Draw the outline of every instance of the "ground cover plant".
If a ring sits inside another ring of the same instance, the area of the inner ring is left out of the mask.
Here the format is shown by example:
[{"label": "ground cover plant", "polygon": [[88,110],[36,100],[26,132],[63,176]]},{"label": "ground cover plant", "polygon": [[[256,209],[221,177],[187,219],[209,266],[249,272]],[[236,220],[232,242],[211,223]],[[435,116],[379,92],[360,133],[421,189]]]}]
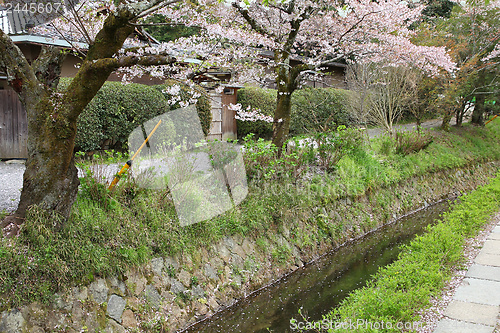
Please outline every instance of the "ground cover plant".
[{"label": "ground cover plant", "polygon": [[[184,252],[195,253],[199,248],[236,234],[262,239],[291,221],[306,221],[311,230],[292,230],[294,242],[305,248],[314,247],[322,240],[337,242],[362,231],[358,226],[342,225],[328,218],[328,211],[335,200],[348,196],[355,196],[402,181],[414,176],[500,159],[500,123],[492,122],[486,128],[468,127],[453,129],[449,132],[430,131],[433,141],[427,148],[411,154],[397,154],[393,139],[382,137],[369,141],[365,138],[361,140],[358,132],[343,130],[329,134],[343,150],[330,167],[324,167],[319,157],[312,157],[310,147],[292,150],[277,157],[277,148],[262,140],[247,140],[245,159],[249,183],[249,194],[241,205],[211,220],[181,228],[168,190],[151,190],[138,188],[133,179],[125,177],[111,193],[91,167],[84,177],[77,200],[68,223],[62,226],[57,219],[48,218],[42,210],[35,207],[31,209],[18,237],[0,240],[0,310],[37,300],[47,302],[54,296],[54,292],[77,283],[89,283],[99,276],[121,275],[128,268],[143,264],[153,257],[173,255]],[[273,256],[279,263],[290,252],[283,251]],[[109,162],[120,160],[120,156],[114,156]],[[267,248],[266,242],[262,241],[262,249]]]},{"label": "ground cover plant", "polygon": [[352,292],[339,306],[324,317],[328,321],[334,322],[379,323],[375,326],[370,324],[351,327],[347,330],[334,330],[349,332],[399,332],[404,328],[418,327],[418,324],[412,325],[420,319],[416,312],[430,305],[430,299],[440,295],[445,284],[450,278],[454,270],[464,262],[463,249],[466,238],[473,237],[489,222],[492,214],[497,212],[500,206],[500,173],[490,183],[467,195],[461,197],[459,203],[454,206],[451,211],[445,214],[441,222],[428,228],[428,232],[415,238],[409,245],[403,246],[403,250],[396,262],[379,270],[377,274],[368,282],[367,286]]}]

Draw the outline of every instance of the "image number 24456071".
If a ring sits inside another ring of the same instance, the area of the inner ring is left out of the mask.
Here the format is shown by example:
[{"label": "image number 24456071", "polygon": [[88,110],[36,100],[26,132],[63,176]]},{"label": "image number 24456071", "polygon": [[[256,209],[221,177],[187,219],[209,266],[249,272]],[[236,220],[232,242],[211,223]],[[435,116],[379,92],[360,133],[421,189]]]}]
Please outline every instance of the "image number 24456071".
[{"label": "image number 24456071", "polygon": [[21,33],[37,26],[48,22],[62,15],[79,3],[80,0],[40,0],[36,1],[32,0],[11,0],[11,1],[0,3],[0,11],[2,11],[3,17],[7,19],[9,26],[10,24],[11,33]]}]

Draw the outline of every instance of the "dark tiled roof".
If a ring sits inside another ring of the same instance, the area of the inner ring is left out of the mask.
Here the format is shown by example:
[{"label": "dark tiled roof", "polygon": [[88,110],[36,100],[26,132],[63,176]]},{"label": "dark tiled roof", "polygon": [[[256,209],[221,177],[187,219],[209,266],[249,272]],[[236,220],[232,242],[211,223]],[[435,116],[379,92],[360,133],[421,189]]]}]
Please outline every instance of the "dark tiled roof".
[{"label": "dark tiled roof", "polygon": [[[1,29],[9,34],[21,34],[25,31],[28,24],[35,26],[41,25],[50,18],[43,15],[32,15],[29,11],[19,10],[15,10],[14,11],[15,7],[11,7],[7,8],[5,4],[0,4],[0,14],[2,18],[0,25]],[[14,5],[20,5],[19,3]]]},{"label": "dark tiled roof", "polygon": [[[46,18],[40,17],[36,17],[28,15],[24,15],[22,11],[11,11],[7,12],[5,5],[0,3],[0,29],[8,34],[13,38],[14,42],[23,42],[39,44],[52,45],[63,47],[71,47],[73,43],[77,48],[84,49],[88,48],[88,44],[79,31],[66,31],[62,34],[49,23],[43,23]],[[135,35],[145,45],[153,45],[160,43],[145,31],[136,29]],[[29,22],[37,27],[34,29],[27,29],[26,24]],[[126,41],[124,45],[125,48],[132,46]]]}]

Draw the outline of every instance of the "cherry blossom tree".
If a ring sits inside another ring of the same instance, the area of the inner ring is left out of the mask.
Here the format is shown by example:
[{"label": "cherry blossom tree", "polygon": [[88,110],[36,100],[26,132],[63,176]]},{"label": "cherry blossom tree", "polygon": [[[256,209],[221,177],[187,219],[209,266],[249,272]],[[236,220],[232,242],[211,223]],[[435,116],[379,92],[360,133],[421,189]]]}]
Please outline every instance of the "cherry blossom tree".
[{"label": "cherry blossom tree", "polygon": [[[414,32],[407,27],[421,16],[422,6],[412,5],[396,0],[378,2],[367,0],[351,0],[340,2],[321,0],[251,0],[245,1],[227,0],[220,3],[215,0],[202,0],[201,8],[216,8],[216,10],[194,12],[187,16],[185,7],[175,11],[167,10],[163,12],[168,21],[203,27],[201,34],[223,45],[218,52],[226,55],[222,58],[232,60],[232,64],[241,63],[243,59],[261,63],[265,60],[258,57],[258,51],[272,51],[272,57],[265,64],[274,70],[273,78],[277,85],[277,106],[273,119],[273,143],[279,147],[287,140],[290,122],[291,98],[294,91],[299,88],[304,77],[319,70],[330,63],[338,60],[378,62],[383,60],[395,64],[402,64],[409,62],[435,75],[441,68],[447,71],[454,70],[454,64],[448,56],[444,47],[417,46],[410,42]],[[292,65],[295,61],[299,61],[300,65]]]},{"label": "cherry blossom tree", "polygon": [[63,221],[68,217],[78,190],[79,182],[74,161],[74,145],[77,118],[92,99],[111,73],[120,68],[129,68],[135,66],[147,66],[176,63],[176,61],[167,48],[146,48],[134,53],[120,52],[125,41],[135,29],[135,23],[139,21],[143,15],[160,7],[175,4],[180,0],[144,0],[142,1],[121,1],[116,7],[110,2],[106,3],[109,13],[98,18],[91,2],[89,6],[79,6],[81,12],[73,11],[74,16],[61,19],[53,24],[66,38],[72,31],[85,38],[88,45],[88,50],[75,49],[84,57],[78,72],[65,91],[57,91],[61,68],[67,52],[55,47],[43,46],[37,59],[30,63],[6,32],[0,30],[0,70],[6,73],[9,85],[17,92],[20,100],[27,112],[28,122],[28,158],[23,179],[23,187],[19,205],[15,213],[4,220],[0,226],[8,226],[14,233],[23,220],[30,206],[37,205],[46,210],[61,215]]},{"label": "cherry blossom tree", "polygon": [[[178,0],[123,0],[116,2],[105,0],[99,2],[91,1],[75,7],[51,24],[51,28],[56,30],[69,41],[83,39],[89,47],[83,51],[75,43],[74,50],[84,58],[76,75],[65,91],[57,91],[61,67],[66,53],[57,48],[43,47],[38,58],[31,65],[5,32],[0,30],[0,70],[7,73],[9,84],[15,89],[28,113],[28,157],[20,202],[16,213],[1,224],[21,223],[30,205],[38,205],[67,218],[77,193],[79,182],[73,160],[73,152],[77,118],[112,72],[121,71],[124,81],[144,73],[158,77],[175,75],[187,77],[212,65],[234,68],[240,83],[253,78],[263,69],[255,64],[262,63],[273,69],[272,77],[277,84],[277,107],[273,119],[273,143],[281,148],[289,132],[292,93],[300,87],[302,77],[312,74],[332,61],[340,59],[372,61],[387,60],[395,64],[411,62],[435,74],[440,66],[450,72],[454,67],[443,47],[416,46],[410,42],[413,32],[407,26],[419,17],[422,8],[395,0],[377,2],[366,0],[348,0],[337,3],[329,0],[254,0],[240,1],[199,0],[195,2]],[[149,47],[131,43],[127,39],[135,29],[144,24],[148,16],[157,13],[167,18],[164,24],[197,27],[201,33],[192,36],[179,38],[175,41]],[[189,57],[202,60],[194,63],[177,66],[178,61]],[[263,57],[264,51],[271,51],[271,60]],[[96,11],[97,6],[106,6],[106,11]],[[294,60],[299,60],[301,65],[292,65]],[[129,47],[123,48],[126,39]]]}]

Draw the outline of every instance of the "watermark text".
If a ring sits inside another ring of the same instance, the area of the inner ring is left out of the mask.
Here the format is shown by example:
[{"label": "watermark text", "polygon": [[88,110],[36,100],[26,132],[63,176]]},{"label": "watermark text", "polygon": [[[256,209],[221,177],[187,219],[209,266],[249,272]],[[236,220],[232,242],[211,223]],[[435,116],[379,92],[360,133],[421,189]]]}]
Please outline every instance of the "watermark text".
[{"label": "watermark text", "polygon": [[422,327],[423,323],[418,321],[414,322],[396,322],[374,321],[368,321],[364,319],[351,320],[347,321],[336,321],[325,319],[318,321],[299,321],[295,319],[290,319],[290,328],[297,331],[306,330],[341,330],[370,329],[374,330],[395,329],[415,330]]}]

